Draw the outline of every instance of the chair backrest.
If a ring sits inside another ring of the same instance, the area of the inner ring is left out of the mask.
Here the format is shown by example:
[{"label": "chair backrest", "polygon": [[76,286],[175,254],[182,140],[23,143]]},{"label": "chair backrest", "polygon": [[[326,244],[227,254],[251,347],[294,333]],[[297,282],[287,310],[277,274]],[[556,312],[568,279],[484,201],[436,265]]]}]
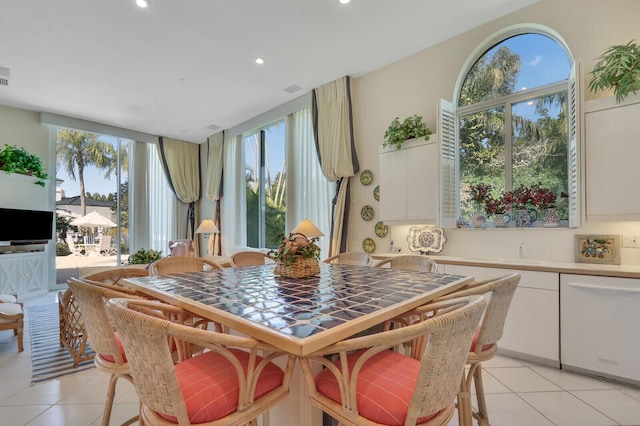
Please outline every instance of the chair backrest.
[{"label": "chair backrest", "polygon": [[109,252],[111,247],[111,243],[112,237],[109,235],[102,235],[100,239],[98,250],[99,254],[100,253],[104,251]]},{"label": "chair backrest", "polygon": [[71,253],[74,254],[80,254],[80,252],[76,245],[74,240],[72,236],[71,235],[67,235],[66,240],[68,246]]},{"label": "chair backrest", "polygon": [[372,258],[366,253],[362,252],[344,252],[326,259],[322,262],[349,265],[370,266],[372,262]]},{"label": "chair backrest", "polygon": [[149,276],[149,272],[145,269],[128,267],[114,267],[114,268],[98,272],[84,276],[83,278],[87,280],[100,282],[120,287],[122,287],[121,279],[139,277]]},{"label": "chair backrest", "polygon": [[448,298],[469,296],[472,295],[482,295],[488,297],[488,303],[485,314],[482,320],[475,347],[475,352],[481,352],[483,348],[497,343],[502,337],[504,326],[510,305],[521,277],[519,274],[515,273],[494,279],[484,281],[463,289],[450,295],[440,299],[441,300]]},{"label": "chair backrest", "polygon": [[214,262],[200,257],[184,256],[178,256],[174,257],[170,256],[158,260],[152,263],[149,267],[149,275],[162,275],[202,271],[208,269],[220,269],[220,266]]},{"label": "chair backrest", "polygon": [[[470,296],[437,303],[429,304],[417,309],[424,314],[423,321],[404,327],[368,336],[348,339],[323,349],[301,360],[307,383],[316,383],[310,369],[309,358],[329,368],[323,370],[322,374],[327,375],[331,372],[339,384],[342,404],[338,401],[334,406],[338,410],[343,410],[343,418],[353,418],[353,414],[359,411],[357,407],[358,393],[368,391],[354,386],[358,382],[360,371],[372,357],[392,353],[386,350],[407,342],[421,340],[422,348],[410,356],[420,362],[420,367],[408,410],[405,425],[413,425],[421,417],[439,412],[449,407],[451,413],[458,393],[467,355],[473,336],[486,307],[487,301],[482,296]],[[351,354],[360,354],[350,375],[342,375],[342,366],[337,369],[326,355],[340,353],[341,364]],[[389,381],[395,381],[400,373],[391,366],[384,369]],[[386,366],[388,361],[382,361],[379,365]],[[312,398],[318,398],[317,394],[312,394]],[[360,424],[358,420],[354,419],[354,424]],[[426,315],[429,311],[433,315]],[[402,355],[391,355],[397,357]]]},{"label": "chair backrest", "polygon": [[[185,403],[178,380],[173,359],[167,341],[173,338],[185,342],[197,342],[203,344],[212,352],[222,355],[233,366],[228,370],[237,372],[239,385],[238,409],[233,411],[228,417],[238,419],[234,421],[220,422],[220,424],[244,424],[255,417],[256,406],[264,412],[271,404],[287,395],[295,357],[289,354],[286,370],[282,381],[275,394],[265,402],[254,401],[257,377],[275,356],[288,355],[281,352],[277,354],[273,353],[274,348],[248,337],[235,336],[209,330],[201,330],[196,328],[174,323],[154,314],[152,310],[160,307],[157,303],[124,299],[110,299],[106,308],[123,344],[128,360],[135,387],[141,404],[158,413],[176,417],[180,425],[190,425]],[[239,360],[233,348],[242,348],[243,353],[249,358],[247,372]],[[232,386],[233,380],[229,379],[225,381],[224,386]],[[257,355],[263,351],[264,360]]]},{"label": "chair backrest", "polygon": [[268,262],[271,257],[264,253],[256,251],[241,251],[233,254],[229,260],[230,265],[233,267],[241,267],[248,266],[263,265]]},{"label": "chair backrest", "polygon": [[194,256],[195,252],[193,240],[189,239],[179,239],[175,240],[169,241],[169,250],[170,256]]},{"label": "chair backrest", "polygon": [[388,264],[390,268],[410,271],[425,272],[437,272],[438,267],[437,263],[430,258],[425,256],[415,255],[402,255],[388,258],[376,264],[376,267],[381,267]]},{"label": "chair backrest", "polygon": [[116,297],[130,296],[114,289],[110,289],[103,286],[95,285],[91,282],[83,279],[70,278],[67,282],[78,306],[84,322],[84,326],[88,334],[88,339],[92,349],[101,357],[108,356],[112,357],[116,365],[120,366],[125,364],[111,323],[105,308],[105,303],[109,298]]}]

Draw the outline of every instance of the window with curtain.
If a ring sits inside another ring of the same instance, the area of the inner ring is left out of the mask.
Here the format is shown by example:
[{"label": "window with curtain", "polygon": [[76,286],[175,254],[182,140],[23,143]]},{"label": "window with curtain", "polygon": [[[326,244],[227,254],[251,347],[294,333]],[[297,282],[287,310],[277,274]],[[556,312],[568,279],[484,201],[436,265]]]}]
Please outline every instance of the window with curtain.
[{"label": "window with curtain", "polygon": [[244,146],[246,190],[246,216],[247,246],[255,248],[275,248],[279,246],[282,237],[285,233],[286,205],[286,170],[285,133],[286,127],[284,121],[280,121],[265,127],[243,138]]},{"label": "window with curtain", "polygon": [[569,130],[576,120],[575,97],[575,73],[570,56],[560,42],[548,34],[532,32],[522,29],[507,31],[483,46],[477,59],[471,60],[458,91],[458,100],[453,112],[457,120],[458,184],[458,218],[468,219],[478,208],[472,200],[471,188],[480,184],[490,185],[493,198],[498,199],[503,192],[538,184],[560,196],[570,194],[572,198],[569,203],[559,203],[561,218],[567,220],[574,211],[577,195],[575,169],[577,155],[574,148],[576,135]]},{"label": "window with curtain", "polygon": [[330,239],[332,198],[335,184],[324,179],[317,156],[313,134],[310,108],[303,108],[287,115],[282,119],[237,137],[232,135],[226,138],[224,144],[224,195],[222,199],[223,254],[231,254],[246,247],[259,248],[277,248],[281,241],[281,236],[286,235],[303,219],[308,218],[326,235],[320,238],[321,257],[328,253]]}]

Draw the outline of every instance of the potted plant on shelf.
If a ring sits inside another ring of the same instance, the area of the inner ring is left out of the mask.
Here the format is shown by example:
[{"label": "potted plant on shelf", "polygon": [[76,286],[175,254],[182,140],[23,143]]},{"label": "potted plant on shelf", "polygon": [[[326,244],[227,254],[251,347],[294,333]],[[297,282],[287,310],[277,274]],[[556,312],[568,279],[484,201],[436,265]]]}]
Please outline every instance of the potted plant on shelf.
[{"label": "potted plant on shelf", "polygon": [[402,123],[397,116],[391,123],[385,133],[383,147],[394,146],[398,149],[400,149],[406,140],[420,138],[424,137],[425,141],[429,139],[429,135],[432,133],[420,115],[416,115],[406,118]]},{"label": "potted plant on shelf", "polygon": [[595,93],[599,90],[606,90],[613,89],[616,98],[616,102],[619,103],[627,96],[631,93],[636,93],[640,88],[640,47],[632,40],[625,45],[615,45],[606,50],[600,57],[594,68],[591,72],[592,76],[588,86],[589,90]]},{"label": "potted plant on shelf", "polygon": [[497,228],[505,228],[512,218],[506,211],[510,208],[510,204],[506,200],[504,194],[498,198],[494,198],[490,193],[485,202],[485,211],[488,217],[494,217],[494,226]]},{"label": "potted plant on shelf", "polygon": [[309,238],[302,234],[292,232],[289,236],[285,237],[277,251],[271,250],[268,254],[276,259],[276,265],[275,274],[285,277],[294,278],[302,278],[316,275],[320,272],[319,265],[320,248],[315,244],[318,240],[318,236]]},{"label": "potted plant on shelf", "polygon": [[39,179],[35,183],[44,187],[48,176],[44,170],[44,166],[41,160],[37,155],[29,153],[25,148],[5,144],[5,148],[0,151],[0,170],[6,171],[8,173],[14,173],[32,176],[34,176]]},{"label": "potted plant on shelf", "polygon": [[507,204],[512,206],[513,210],[515,210],[515,215],[516,227],[530,227],[533,222],[537,219],[537,214],[532,201],[532,193],[530,188],[528,188],[521,184],[518,188],[504,193],[504,199]]},{"label": "potted plant on shelf", "polygon": [[139,264],[147,264],[147,268],[153,262],[162,258],[162,252],[153,249],[145,250],[144,248],[140,248],[135,252],[131,254],[128,259],[130,265]]},{"label": "potted plant on shelf", "polygon": [[544,188],[539,184],[533,186],[531,189],[531,196],[533,205],[544,212],[544,227],[555,227],[559,226],[560,218],[556,208],[556,195],[551,190]]}]

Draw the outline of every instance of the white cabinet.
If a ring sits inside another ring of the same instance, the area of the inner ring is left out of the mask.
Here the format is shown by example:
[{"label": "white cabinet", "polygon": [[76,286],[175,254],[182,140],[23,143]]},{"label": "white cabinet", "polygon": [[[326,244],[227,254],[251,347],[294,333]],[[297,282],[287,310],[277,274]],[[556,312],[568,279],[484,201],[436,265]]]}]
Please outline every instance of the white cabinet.
[{"label": "white cabinet", "polygon": [[394,147],[380,148],[379,155],[380,191],[380,219],[388,223],[436,223],[438,219],[438,200],[439,196],[438,169],[438,138],[437,134],[432,134],[427,142],[423,138],[410,140],[405,142],[402,149],[398,150]]},{"label": "white cabinet", "polygon": [[577,275],[573,274],[561,274],[560,287],[562,296],[561,311],[562,360],[563,368],[582,370],[640,384],[640,363],[637,356],[640,351],[640,310],[640,279]]},{"label": "white cabinet", "polygon": [[588,219],[603,220],[640,220],[640,191],[638,185],[640,178],[640,169],[637,164],[640,154],[640,94],[628,98],[622,104],[616,104],[613,97],[593,100],[586,103],[585,121],[586,161],[586,212]]},{"label": "white cabinet", "polygon": [[451,274],[473,276],[478,280],[511,274],[517,272],[522,276],[511,304],[505,324],[503,337],[499,342],[499,352],[559,367],[560,363],[559,273],[468,266],[447,264],[439,266],[444,266],[444,273]]},{"label": "white cabinet", "polygon": [[47,279],[47,269],[46,267],[47,257],[45,252],[5,254],[0,255],[0,293],[16,294],[20,297],[41,294],[48,290]]}]

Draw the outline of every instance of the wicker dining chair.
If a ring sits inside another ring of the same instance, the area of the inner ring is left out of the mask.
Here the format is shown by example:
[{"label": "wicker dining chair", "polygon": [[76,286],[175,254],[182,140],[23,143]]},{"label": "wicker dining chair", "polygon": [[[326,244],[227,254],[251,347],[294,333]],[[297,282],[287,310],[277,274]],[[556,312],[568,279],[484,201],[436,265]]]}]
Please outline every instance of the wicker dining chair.
[{"label": "wicker dining chair", "polygon": [[[89,349],[87,342],[87,333],[85,329],[83,319],[75,297],[69,287],[67,289],[58,293],[59,305],[59,330],[60,346],[66,348],[73,360],[73,367],[76,368],[81,362],[93,359],[95,355],[94,351]],[[122,287],[121,280],[127,278],[148,276],[148,271],[139,268],[115,267],[114,268],[87,275],[84,278],[91,281],[98,282],[108,285],[115,286],[117,291],[135,294],[132,290]]]},{"label": "wicker dining chair", "polygon": [[436,262],[429,257],[418,255],[402,255],[398,256],[394,256],[383,260],[375,265],[377,267],[382,267],[386,265],[393,269],[421,272],[437,272],[438,266]]},{"label": "wicker dining chair", "polygon": [[[348,339],[329,346],[300,359],[311,402],[338,421],[342,425],[358,426],[363,425],[446,425],[454,414],[456,397],[458,393],[469,346],[486,305],[486,300],[480,296],[469,296],[448,301],[426,305],[416,310],[426,319],[411,325],[368,336]],[[409,341],[422,341],[421,350],[416,350],[408,356],[390,349]],[[312,371],[311,362],[321,364],[324,368],[315,377]],[[434,312],[432,316],[425,315]],[[339,359],[332,360],[337,355]]]},{"label": "wicker dining chair", "polygon": [[[295,356],[249,337],[243,337],[186,327],[155,316],[149,310],[163,308],[148,301],[138,301],[123,299],[111,299],[107,304],[107,310],[121,338],[129,363],[134,384],[141,403],[141,423],[152,425],[257,425],[255,419],[288,395]],[[166,342],[168,335],[176,339],[201,345],[207,348],[205,352],[177,364],[173,363]],[[278,357],[286,357],[287,361],[284,371],[273,362]]]},{"label": "wicker dining chair", "polygon": [[213,261],[199,257],[187,256],[171,256],[156,260],[149,267],[148,275],[162,275],[201,271],[209,269],[222,269],[219,265]]},{"label": "wicker dining chair", "polygon": [[330,257],[323,260],[324,263],[345,264],[343,265],[370,266],[372,263],[372,259],[367,253],[361,252],[345,252]]},{"label": "wicker dining chair", "polygon": [[241,251],[234,254],[230,257],[229,262],[231,267],[240,267],[249,266],[262,265],[273,260],[269,255],[261,252],[255,251]]},{"label": "wicker dining chair", "polygon": [[23,344],[23,338],[24,320],[23,305],[14,295],[6,294],[0,294],[0,330],[13,330],[14,334],[17,338],[18,351],[22,353],[24,349]]},{"label": "wicker dining chair", "polygon": [[[498,349],[498,341],[502,338],[504,326],[510,305],[521,277],[516,273],[497,278],[475,283],[456,292],[438,299],[444,301],[451,298],[475,295],[482,295],[488,297],[488,304],[483,318],[475,335],[467,357],[466,363],[469,367],[468,371],[462,377],[460,392],[458,396],[459,425],[471,425],[474,417],[480,426],[489,426],[489,417],[483,385],[481,363],[494,357]],[[473,412],[471,401],[471,381],[475,383],[476,399],[478,408],[477,412]]]},{"label": "wicker dining chair", "polygon": [[[105,285],[83,279],[70,278],[67,282],[81,312],[89,343],[95,352],[94,363],[98,369],[110,375],[102,422],[102,426],[108,426],[114,400],[117,381],[122,378],[132,383],[127,357],[122,349],[116,334],[105,309],[105,303],[109,298],[118,297],[134,297],[129,293],[117,291],[115,287],[110,288]],[[123,423],[127,426],[137,421],[140,417],[136,416]]]}]

